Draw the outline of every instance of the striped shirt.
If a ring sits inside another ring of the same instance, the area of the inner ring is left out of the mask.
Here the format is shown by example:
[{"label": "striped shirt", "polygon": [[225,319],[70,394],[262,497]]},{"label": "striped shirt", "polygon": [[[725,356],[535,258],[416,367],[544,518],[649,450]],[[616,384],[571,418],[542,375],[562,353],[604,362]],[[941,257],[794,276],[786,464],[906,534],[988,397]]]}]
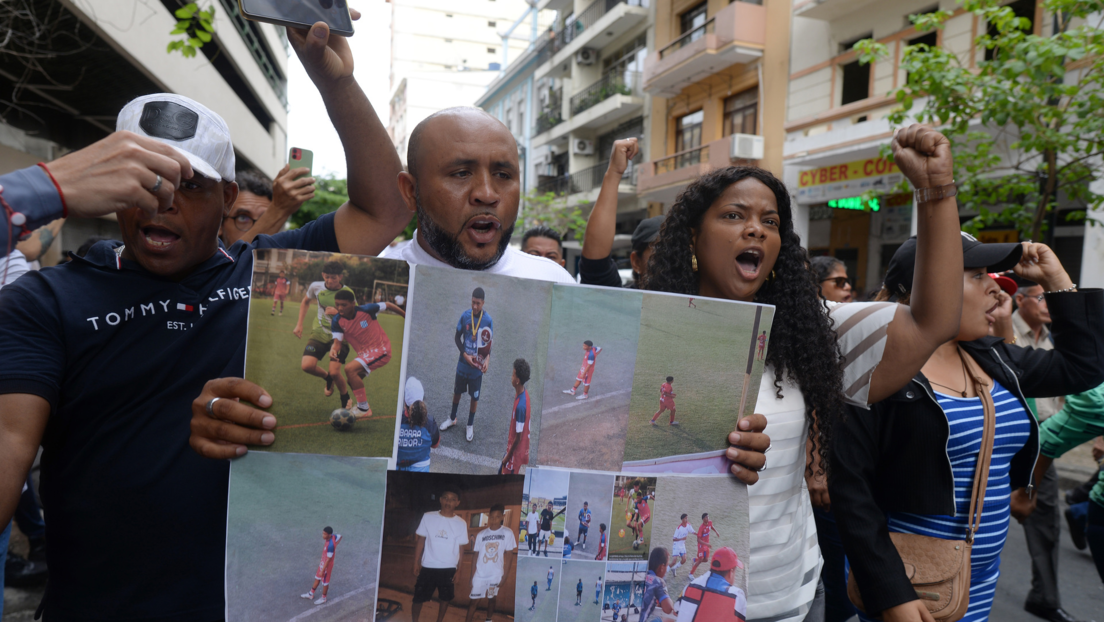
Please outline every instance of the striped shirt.
[{"label": "striped shirt", "polygon": [[[776,396],[774,368],[768,365],[762,376],[755,411],[767,417],[772,448],[758,484],[748,487],[751,549],[748,570],[748,621],[801,622],[808,612],[820,576],[821,560],[812,508],[804,480],[808,424],[802,392],[795,382],[783,375],[782,398]],[[883,357],[888,328],[897,310],[896,303],[828,303],[828,311],[833,321],[842,355],[844,398],[849,403],[866,409],[871,376]]]},{"label": "striped shirt", "polygon": [[[982,515],[971,553],[970,606],[963,620],[967,622],[988,620],[999,575],[1000,553],[1006,540],[1010,519],[1010,499],[1011,491],[1009,475],[1011,458],[1028,442],[1031,428],[1028,415],[1017,398],[995,380],[991,392],[996,412],[995,439]],[[936,393],[937,399],[947,418],[950,432],[946,450],[954,474],[955,516],[923,515],[899,512],[886,513],[889,532],[918,534],[937,538],[960,540],[965,538],[974,476],[981,444],[984,415],[980,398],[961,398]],[[873,620],[859,614],[863,621]]]}]

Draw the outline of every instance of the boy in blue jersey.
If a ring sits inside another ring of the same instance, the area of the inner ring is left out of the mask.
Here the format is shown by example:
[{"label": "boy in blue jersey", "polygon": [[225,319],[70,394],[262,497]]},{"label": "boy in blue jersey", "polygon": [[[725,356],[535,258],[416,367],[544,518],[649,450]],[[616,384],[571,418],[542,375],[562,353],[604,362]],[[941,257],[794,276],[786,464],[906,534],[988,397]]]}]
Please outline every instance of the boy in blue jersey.
[{"label": "boy in blue jersey", "polygon": [[519,358],[514,361],[511,383],[516,392],[513,410],[512,423],[509,430],[507,450],[500,464],[499,474],[521,474],[522,466],[527,464],[529,460],[530,438],[530,421],[531,415],[529,398],[525,385],[530,378],[531,370],[529,364],[525,359]]},{"label": "boy in blue jersey", "polygon": [[563,551],[563,559],[570,559],[574,546],[570,540],[569,536],[565,534],[564,538]]},{"label": "boy in blue jersey", "polygon": [[580,577],[576,586],[577,596],[575,604],[577,606],[581,606],[581,601],[583,589],[583,583],[581,577]]},{"label": "boy in blue jersey", "polygon": [[669,557],[668,551],[662,547],[654,548],[649,557],[648,571],[645,580],[639,622],[662,622],[661,617],[654,612],[657,608],[670,615],[673,611],[672,601],[668,594],[664,578],[667,572]]},{"label": "boy in blue jersey", "polygon": [[440,430],[444,431],[456,425],[457,412],[461,396],[466,391],[471,398],[466,430],[466,439],[470,442],[474,437],[474,419],[477,409],[483,375],[489,366],[493,324],[491,316],[484,309],[485,293],[482,287],[476,287],[472,294],[471,308],[463,313],[458,322],[454,339],[460,355],[457,365],[452,408],[449,419],[441,424]]},{"label": "boy in blue jersey", "polygon": [[535,603],[537,596],[539,592],[537,581],[534,582],[530,589],[530,593],[532,600],[532,604],[528,611],[533,611],[535,608]]},{"label": "boy in blue jersey", "polygon": [[616,622],[619,618],[621,607],[620,601],[616,600],[613,604],[613,620]]},{"label": "boy in blue jersey", "polygon": [[583,507],[580,509],[578,517],[579,521],[578,535],[576,543],[585,551],[587,535],[592,517],[591,511],[589,509],[587,501],[584,501]]}]

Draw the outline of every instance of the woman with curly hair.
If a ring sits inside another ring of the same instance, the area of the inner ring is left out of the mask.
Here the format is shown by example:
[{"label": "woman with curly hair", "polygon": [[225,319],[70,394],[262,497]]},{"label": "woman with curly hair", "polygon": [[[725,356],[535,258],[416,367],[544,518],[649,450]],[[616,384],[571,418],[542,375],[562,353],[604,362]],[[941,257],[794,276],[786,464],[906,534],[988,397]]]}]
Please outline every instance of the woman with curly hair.
[{"label": "woman with curly hair", "polygon": [[[731,472],[751,484],[762,474],[772,485],[750,487],[751,547],[748,620],[770,618],[778,622],[797,622],[812,614],[813,619],[823,619],[823,611],[812,610],[821,565],[809,498],[802,490],[803,476],[824,476],[828,440],[848,401],[864,407],[903,387],[933,351],[957,332],[963,292],[956,281],[962,262],[957,204],[950,196],[920,205],[916,280],[911,308],[885,303],[853,303],[834,306],[828,313],[794,224],[789,193],[781,182],[763,169],[735,166],[713,172],[687,187],[672,207],[656,242],[644,279],[644,289],[775,305],[769,352],[755,413],[765,417],[775,450],[757,474],[733,463]],[[896,163],[916,189],[951,185],[952,160],[947,139],[931,129],[915,125],[897,133],[893,143]],[[742,443],[740,428],[729,436],[728,459],[739,457]],[[806,438],[816,447],[804,469],[796,466],[806,457]],[[826,489],[821,485],[822,504],[828,504]]]}]

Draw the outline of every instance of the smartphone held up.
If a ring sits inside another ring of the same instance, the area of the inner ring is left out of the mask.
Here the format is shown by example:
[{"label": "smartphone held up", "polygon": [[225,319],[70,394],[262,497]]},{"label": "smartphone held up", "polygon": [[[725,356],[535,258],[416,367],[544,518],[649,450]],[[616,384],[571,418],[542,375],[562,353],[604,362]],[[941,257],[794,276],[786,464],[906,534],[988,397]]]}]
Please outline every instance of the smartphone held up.
[{"label": "smartphone held up", "polygon": [[291,147],[289,153],[288,163],[291,169],[307,168],[306,176],[310,177],[313,173],[313,152],[309,150],[296,147]]},{"label": "smartphone held up", "polygon": [[309,29],[314,23],[321,21],[327,24],[333,33],[347,37],[354,35],[352,19],[350,14],[347,0],[238,0],[241,13],[249,20],[271,23],[297,29]]}]

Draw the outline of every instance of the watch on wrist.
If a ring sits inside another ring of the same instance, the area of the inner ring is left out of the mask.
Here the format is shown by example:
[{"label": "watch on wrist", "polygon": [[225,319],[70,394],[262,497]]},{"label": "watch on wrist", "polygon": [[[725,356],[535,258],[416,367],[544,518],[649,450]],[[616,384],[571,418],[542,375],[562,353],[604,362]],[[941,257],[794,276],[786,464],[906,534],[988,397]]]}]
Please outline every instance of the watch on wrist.
[{"label": "watch on wrist", "polygon": [[915,202],[918,204],[935,201],[956,196],[958,191],[956,183],[952,181],[952,183],[946,185],[927,188],[917,188],[914,192]]}]

